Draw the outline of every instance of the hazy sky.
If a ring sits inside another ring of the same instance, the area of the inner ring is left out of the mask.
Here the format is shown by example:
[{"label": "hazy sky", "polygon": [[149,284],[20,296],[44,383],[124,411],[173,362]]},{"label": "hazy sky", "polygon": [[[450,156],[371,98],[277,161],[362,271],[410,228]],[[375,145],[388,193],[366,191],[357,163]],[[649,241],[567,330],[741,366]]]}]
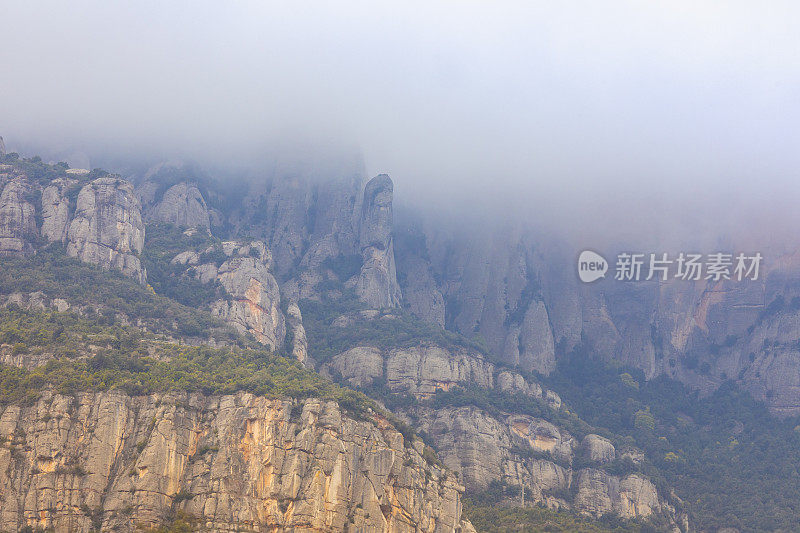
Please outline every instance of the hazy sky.
[{"label": "hazy sky", "polygon": [[497,2],[493,1],[389,2],[52,1],[2,0],[3,43],[0,49],[0,129],[8,144],[38,142],[95,152],[126,148],[144,152],[206,154],[212,149],[218,158],[249,157],[274,144],[299,142],[327,149],[362,152],[369,173],[388,172],[395,180],[397,194],[409,201],[456,204],[475,209],[511,201],[519,209],[574,220],[583,215],[616,220],[624,228],[628,208],[642,218],[662,209],[679,220],[709,210],[713,220],[751,216],[773,225],[795,224],[800,162],[800,6],[795,2],[633,2]]}]

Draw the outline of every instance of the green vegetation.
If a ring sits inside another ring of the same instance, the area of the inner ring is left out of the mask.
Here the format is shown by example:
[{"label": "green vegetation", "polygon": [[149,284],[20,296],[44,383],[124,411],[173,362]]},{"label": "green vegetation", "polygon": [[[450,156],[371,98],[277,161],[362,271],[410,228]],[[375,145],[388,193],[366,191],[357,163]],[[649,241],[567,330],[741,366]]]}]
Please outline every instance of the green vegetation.
[{"label": "green vegetation", "polygon": [[[299,302],[307,334],[311,355],[318,361],[322,362],[333,356],[356,346],[367,345],[383,348],[400,348],[414,346],[423,343],[437,344],[445,348],[465,348],[486,354],[485,347],[461,336],[419,319],[405,310],[397,309],[380,313],[376,318],[367,318],[360,314],[366,307],[355,295],[352,290],[346,288],[340,282],[322,282],[317,287],[324,293],[319,301],[307,299]],[[350,319],[346,327],[333,326],[334,320],[344,315]]]},{"label": "green vegetation", "polygon": [[120,325],[112,314],[105,314],[86,313],[82,315],[69,312],[37,312],[24,310],[13,304],[0,308],[0,344],[12,345],[13,355],[33,353],[50,353],[57,357],[76,357],[82,353],[88,343],[99,349],[132,349],[143,341],[143,335],[138,329]]},{"label": "green vegetation", "polygon": [[101,169],[93,169],[89,174],[83,175],[70,175],[65,172],[70,168],[67,163],[62,162],[52,165],[43,162],[40,156],[34,156],[30,158],[22,158],[16,153],[12,152],[0,157],[0,164],[10,164],[14,166],[16,170],[25,174],[30,180],[45,186],[54,180],[60,178],[66,178],[75,179],[79,181],[87,181],[108,175],[108,172]]},{"label": "green vegetation", "polygon": [[639,370],[609,367],[590,357],[583,348],[559,359],[557,370],[545,382],[560,393],[564,402],[599,433],[611,439],[617,447],[630,443],[645,450],[648,460],[641,467],[661,490],[672,486],[690,513],[690,519],[696,529],[712,531],[725,526],[747,531],[795,530],[798,521],[797,496],[800,492],[800,431],[797,418],[780,420],[770,415],[766,407],[730,381],[725,383],[712,395],[702,398],[679,383],[662,377],[647,382]]},{"label": "green vegetation", "polygon": [[551,510],[541,506],[524,507],[505,505],[501,505],[501,498],[511,496],[518,500],[520,496],[519,487],[503,487],[495,481],[486,492],[470,497],[464,497],[463,516],[468,519],[479,532],[486,533],[548,532],[593,533],[642,533],[660,531],[649,523],[621,519],[613,514],[596,519],[581,516],[568,512]]},{"label": "green vegetation", "polygon": [[212,283],[203,283],[185,273],[187,266],[171,264],[172,259],[178,254],[184,251],[192,251],[200,253],[211,247],[214,251],[206,259],[218,260],[225,257],[221,249],[221,242],[201,230],[187,234],[184,230],[172,224],[162,223],[147,224],[145,235],[146,239],[142,259],[143,264],[147,271],[148,282],[157,294],[171,298],[180,303],[192,307],[203,307],[216,300],[226,297],[226,293],[216,281]]},{"label": "green vegetation", "polygon": [[[73,321],[80,328],[99,332],[90,338],[80,331],[74,334],[63,333],[67,339],[83,338],[83,343],[77,342],[73,356],[50,360],[45,364],[31,370],[0,364],[0,404],[33,401],[45,388],[51,387],[60,394],[72,394],[83,391],[121,390],[131,395],[142,395],[170,391],[200,392],[204,394],[227,394],[243,391],[272,398],[318,398],[335,401],[349,412],[362,413],[375,404],[361,393],[337,386],[316,373],[305,370],[297,362],[274,355],[266,351],[236,347],[214,348],[207,346],[185,346],[159,341],[151,336],[141,337],[139,332],[112,326],[106,332],[101,325],[87,326],[83,320],[65,314],[45,313],[39,314],[11,309],[1,311],[0,320],[11,317],[11,323],[1,325],[3,336],[20,330],[25,337],[49,342],[61,324]],[[99,336],[112,341],[100,348],[93,343]],[[55,342],[63,337],[58,335]]]},{"label": "green vegetation", "polygon": [[238,342],[239,336],[229,327],[209,314],[182,305],[169,298],[156,294],[150,289],[140,285],[118,272],[105,270],[66,256],[63,246],[55,244],[39,250],[36,255],[26,258],[3,258],[0,262],[0,294],[42,292],[50,298],[63,298],[73,305],[98,309],[102,316],[112,316],[120,312],[132,322],[138,322],[151,331],[189,337],[213,338],[219,341]]}]

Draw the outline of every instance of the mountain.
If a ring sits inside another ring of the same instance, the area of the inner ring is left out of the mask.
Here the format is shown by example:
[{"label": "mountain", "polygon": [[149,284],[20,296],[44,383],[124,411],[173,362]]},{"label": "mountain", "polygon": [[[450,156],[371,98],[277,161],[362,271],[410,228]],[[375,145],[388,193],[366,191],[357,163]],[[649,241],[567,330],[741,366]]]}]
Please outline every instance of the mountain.
[{"label": "mountain", "polygon": [[800,486],[795,467],[800,461],[794,390],[797,373],[794,278],[791,257],[769,265],[762,280],[746,284],[698,282],[583,285],[575,278],[572,251],[532,231],[493,227],[448,229],[423,217],[395,217],[392,179],[346,171],[326,177],[300,172],[265,173],[257,179],[225,183],[188,164],[164,163],[129,179],[100,170],[73,169],[10,153],[0,161],[0,436],[4,439],[0,454],[0,529],[45,528],[64,530],[163,528],[407,531],[498,531],[517,523],[532,529],[662,531],[774,530],[798,520],[790,497]]}]

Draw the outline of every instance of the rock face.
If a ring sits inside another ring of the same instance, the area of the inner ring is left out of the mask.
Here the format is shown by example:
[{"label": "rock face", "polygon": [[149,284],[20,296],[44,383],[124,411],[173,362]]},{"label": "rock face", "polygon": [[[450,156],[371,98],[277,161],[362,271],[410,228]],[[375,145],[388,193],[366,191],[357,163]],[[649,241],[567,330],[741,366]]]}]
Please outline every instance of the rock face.
[{"label": "rock face", "polygon": [[210,230],[210,219],[208,207],[202,195],[196,186],[187,182],[183,182],[170,187],[163,195],[158,203],[145,213],[146,219],[174,224],[178,226],[195,227],[201,227],[208,231]]},{"label": "rock face", "polygon": [[645,517],[661,511],[675,512],[658,494],[651,482],[637,474],[621,478],[593,468],[574,470],[570,467],[578,444],[570,435],[547,421],[526,416],[510,415],[504,418],[496,418],[475,407],[460,407],[440,409],[418,408],[413,412],[420,420],[420,427],[436,442],[439,456],[443,463],[461,476],[468,490],[485,490],[491,480],[500,480],[509,485],[525,486],[526,501],[539,502],[554,508],[569,508],[589,515],[600,516],[608,512],[615,512],[626,518]]},{"label": "rock face", "polygon": [[2,156],[6,155],[6,149],[3,138],[4,137],[0,136],[0,156]]},{"label": "rock face", "polygon": [[429,264],[422,258],[414,255],[404,257],[402,264],[398,264],[397,270],[402,273],[406,280],[403,291],[404,304],[416,316],[428,322],[445,327],[445,303],[442,295],[438,288],[430,270]]},{"label": "rock face", "polygon": [[479,334],[495,357],[512,366],[546,375],[554,369],[557,354],[566,354],[575,349],[606,361],[641,369],[648,380],[663,374],[707,393],[731,378],[768,405],[775,414],[788,415],[800,413],[800,289],[800,256],[793,251],[768,253],[757,281],[700,280],[693,282],[679,280],[621,283],[608,279],[581,285],[574,271],[575,251],[532,231],[511,226],[470,228],[452,231],[440,224],[402,221],[399,233],[405,235],[408,226],[423,229],[419,238],[395,240],[399,276],[407,307],[419,317],[440,325],[439,294],[445,302],[444,325],[470,338]]},{"label": "rock face", "polygon": [[[547,305],[545,287],[537,255],[530,240],[507,228],[495,231],[482,229],[457,238],[440,233],[433,224],[420,238],[411,240],[412,247],[405,238],[397,250],[398,264],[411,270],[401,272],[399,278],[404,281],[403,291],[413,312],[423,318],[434,317],[434,322],[441,323],[438,292],[445,303],[444,323],[450,329],[461,333],[470,338],[478,334],[485,340],[492,353],[502,361],[525,370],[547,374],[555,368],[555,352],[556,338],[553,333],[553,318]],[[420,284],[430,287],[423,291],[432,297],[419,297]],[[420,261],[430,264],[428,274]]]},{"label": "rock face", "polygon": [[140,206],[130,183],[115,177],[104,177],[95,180],[83,187],[78,195],[75,215],[69,227],[67,237],[67,253],[84,261],[106,268],[115,268],[143,283],[146,277],[138,256],[141,252],[144,244],[144,227],[142,222]]},{"label": "rock face", "polygon": [[287,317],[288,325],[292,334],[292,356],[299,361],[307,368],[313,368],[314,364],[308,352],[308,344],[304,327],[302,321],[302,315],[297,303],[291,302],[287,308]]},{"label": "rock face", "polygon": [[[397,278],[393,238],[393,184],[388,176],[380,175],[364,183],[361,177],[363,171],[346,165],[323,180],[313,173],[294,169],[276,170],[273,177],[249,184],[250,190],[241,208],[225,214],[225,223],[236,238],[252,238],[263,240],[273,254],[275,275],[282,280],[283,293],[295,301],[318,296],[315,287],[322,280],[343,282],[373,309],[388,308],[401,305],[402,297]],[[348,265],[342,269],[331,268],[331,262]]]},{"label": "rock face", "polygon": [[53,181],[50,185],[44,188],[42,192],[42,236],[51,242],[66,242],[71,215],[70,210],[70,202],[68,197],[68,193],[70,189],[77,186],[77,181],[65,179],[58,179]]},{"label": "rock face", "polygon": [[614,512],[624,517],[647,516],[662,509],[655,486],[648,480],[636,474],[632,474],[621,479],[610,475],[603,471],[592,469],[586,469],[579,472],[577,478],[577,493],[575,497],[575,506],[582,512],[596,516],[601,516],[606,513]]},{"label": "rock face", "polygon": [[[333,357],[325,366],[327,370],[338,374],[355,386],[367,386],[377,379],[384,379],[391,390],[408,392],[420,398],[427,398],[438,390],[447,390],[457,385],[474,385],[484,388],[495,388],[495,367],[479,354],[465,349],[446,349],[434,344],[422,344],[417,346],[383,350],[370,346],[357,346]],[[505,371],[498,375],[497,386],[542,398],[542,389],[538,384],[526,382],[521,375]]]},{"label": "rock face", "polygon": [[74,397],[46,395],[33,406],[7,405],[0,416],[0,486],[0,530],[17,531],[24,527],[85,532],[92,530],[136,531],[140,528],[164,524],[177,510],[186,513],[200,529],[212,531],[266,530],[275,531],[406,531],[457,532],[470,526],[461,522],[460,487],[450,474],[426,462],[414,447],[404,447],[402,435],[382,420],[358,422],[343,415],[336,404],[307,399],[303,404],[260,398],[245,394],[209,398],[187,394],[133,398],[117,393],[96,393]]},{"label": "rock face", "polygon": [[262,185],[253,187],[245,203],[243,212],[234,214],[228,218],[236,234],[265,241],[273,255],[276,275],[283,277],[291,273],[298,265],[306,269],[317,269],[328,258],[359,253],[358,242],[358,230],[361,190],[360,181],[352,176],[339,176],[326,180],[290,173],[283,177],[265,181]]},{"label": "rock face", "polygon": [[0,195],[0,256],[21,255],[31,255],[34,251],[34,243],[38,235],[35,217],[35,206],[28,201],[28,197],[31,190],[31,186],[24,177],[17,177],[5,184]]},{"label": "rock face", "polygon": [[607,439],[598,435],[590,434],[584,437],[582,444],[587,457],[590,461],[601,464],[609,463],[615,459],[615,449],[612,443]]},{"label": "rock face", "polygon": [[[286,334],[286,320],[280,308],[280,291],[277,282],[271,272],[272,262],[270,253],[262,242],[256,241],[245,243],[227,241],[222,243],[222,251],[227,258],[222,264],[210,263],[199,264],[200,255],[190,251],[180,253],[172,260],[173,264],[188,265],[188,271],[203,283],[218,281],[230,297],[213,302],[211,312],[228,322],[242,333],[251,333],[259,342],[276,350],[283,344]],[[304,340],[305,334],[303,329],[301,336]]]},{"label": "rock face", "polygon": [[356,291],[367,304],[374,308],[386,308],[399,306],[401,299],[401,293],[397,281],[392,234],[393,228],[393,212],[392,208],[393,186],[391,179],[383,173],[370,180],[365,187],[360,222],[360,242],[363,264],[356,285]]},{"label": "rock face", "polygon": [[282,345],[286,334],[285,320],[280,308],[280,292],[277,282],[269,271],[270,259],[268,252],[262,243],[252,243],[244,247],[238,248],[235,253],[218,268],[216,278],[232,298],[231,300],[221,300],[212,307],[212,312],[232,324],[241,331],[252,333],[258,341],[275,349]]}]

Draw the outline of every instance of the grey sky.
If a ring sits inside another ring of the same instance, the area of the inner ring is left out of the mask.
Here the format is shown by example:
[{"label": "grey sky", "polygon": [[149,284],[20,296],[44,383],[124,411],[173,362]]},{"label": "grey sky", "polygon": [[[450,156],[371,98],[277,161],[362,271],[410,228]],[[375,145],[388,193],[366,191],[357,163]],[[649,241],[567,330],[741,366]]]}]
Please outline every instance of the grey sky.
[{"label": "grey sky", "polygon": [[515,209],[574,219],[586,209],[626,227],[619,199],[645,217],[659,206],[672,217],[706,209],[723,227],[743,210],[768,225],[796,223],[793,206],[798,195],[800,104],[800,8],[794,2],[456,2],[305,2],[3,1],[3,44],[0,48],[0,132],[9,142],[35,142],[93,150],[122,149],[207,155],[212,148],[219,160],[250,157],[274,143],[298,141],[335,150],[362,150],[369,173],[390,172],[398,194],[409,201],[495,207],[511,201]]}]

